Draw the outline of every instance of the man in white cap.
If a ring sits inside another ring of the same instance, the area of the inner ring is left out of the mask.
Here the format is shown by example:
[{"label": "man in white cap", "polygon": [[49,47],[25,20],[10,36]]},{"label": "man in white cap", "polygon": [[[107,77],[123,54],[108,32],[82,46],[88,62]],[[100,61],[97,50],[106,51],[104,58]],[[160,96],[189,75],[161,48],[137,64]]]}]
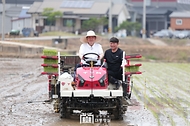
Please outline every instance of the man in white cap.
[{"label": "man in white cap", "polygon": [[[91,30],[87,32],[86,36],[81,37],[80,40],[80,41],[84,43],[82,44],[81,45],[79,51],[79,56],[81,59],[81,61],[84,65],[85,63],[85,61],[83,59],[83,55],[89,53],[94,53],[98,54],[99,56],[99,59],[97,63],[94,65],[101,65],[101,59],[103,58],[104,54],[102,47],[100,44],[96,43],[97,42],[101,41],[101,37],[97,35],[96,35],[94,31]],[[98,57],[95,57],[95,55],[91,55],[89,54],[89,56],[87,57],[94,58],[98,58]]]},{"label": "man in white cap", "polygon": [[[87,56],[90,58],[98,59],[97,63],[93,65],[101,65],[101,59],[103,58],[104,54],[102,47],[100,44],[96,43],[97,42],[101,41],[101,37],[97,35],[96,35],[94,31],[91,30],[87,32],[86,36],[81,37],[80,40],[82,43],[79,50],[79,57],[81,58],[81,62],[82,64],[86,64],[87,63],[83,60],[83,56],[88,53],[97,53],[95,54],[99,55],[99,59],[96,55],[90,54]],[[77,71],[75,70],[82,65],[78,64],[77,64],[74,71]],[[72,83],[72,85],[75,85],[75,73],[74,75],[74,79]]]}]

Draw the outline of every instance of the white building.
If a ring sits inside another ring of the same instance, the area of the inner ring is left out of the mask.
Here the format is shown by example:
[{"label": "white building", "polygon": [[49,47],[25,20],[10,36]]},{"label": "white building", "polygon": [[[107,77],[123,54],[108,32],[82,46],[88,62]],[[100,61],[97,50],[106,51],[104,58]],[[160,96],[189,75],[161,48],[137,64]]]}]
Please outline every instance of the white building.
[{"label": "white building", "polygon": [[[51,26],[51,30],[60,31],[71,31],[69,32],[75,31],[81,28],[81,26],[82,22],[92,17],[100,18],[101,17],[107,17],[109,16],[109,12],[110,4],[109,0],[97,0],[91,1],[77,0],[68,1],[70,0],[45,0],[42,2],[34,2],[32,6],[30,8],[28,12],[28,13],[32,15],[32,26],[34,29],[43,28],[47,30],[48,31],[49,30],[49,26],[44,21],[45,18],[41,16],[42,11],[43,13],[44,8],[52,8],[56,11],[60,11],[64,14],[61,18],[57,18],[55,23]],[[113,1],[112,8],[112,23],[113,27],[118,26],[124,21],[126,21],[130,16],[126,6],[122,3],[120,2],[114,3]],[[66,26],[67,22],[72,22],[72,27],[70,27]]]},{"label": "white building", "polygon": [[[22,32],[22,29],[25,27],[29,27],[33,26],[31,24],[31,15],[26,13],[28,11],[29,7],[23,7],[27,5],[22,5],[24,4],[17,5],[9,4],[5,4],[5,10],[4,27],[4,32],[5,34],[9,33],[12,29],[19,30]],[[2,32],[2,23],[3,17],[2,19],[3,6],[4,5],[0,4],[0,35]]]}]

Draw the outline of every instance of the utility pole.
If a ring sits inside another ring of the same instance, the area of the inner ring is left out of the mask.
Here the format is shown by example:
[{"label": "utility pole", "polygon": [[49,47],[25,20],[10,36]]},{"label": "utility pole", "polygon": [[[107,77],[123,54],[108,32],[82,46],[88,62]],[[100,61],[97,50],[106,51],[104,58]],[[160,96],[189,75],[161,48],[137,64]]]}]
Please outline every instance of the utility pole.
[{"label": "utility pole", "polygon": [[5,14],[5,0],[2,0],[3,6],[2,19],[2,41],[4,41],[4,26]]},{"label": "utility pole", "polygon": [[146,0],[144,0],[143,3],[143,24],[142,37],[144,40],[146,37]]},{"label": "utility pole", "polygon": [[112,0],[110,0],[109,14],[109,26],[108,30],[109,34],[109,39],[112,35]]}]

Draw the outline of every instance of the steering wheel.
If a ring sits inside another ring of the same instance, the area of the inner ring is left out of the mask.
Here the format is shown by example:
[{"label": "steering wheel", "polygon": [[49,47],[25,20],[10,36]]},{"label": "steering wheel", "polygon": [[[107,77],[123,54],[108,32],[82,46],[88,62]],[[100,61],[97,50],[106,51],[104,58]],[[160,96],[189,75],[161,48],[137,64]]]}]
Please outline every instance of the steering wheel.
[{"label": "steering wheel", "polygon": [[[88,64],[90,64],[92,62],[94,66],[95,62],[96,64],[97,62],[98,61],[100,56],[96,53],[87,53],[83,55],[83,60]],[[87,57],[87,55],[93,55],[97,56],[97,59],[93,58]]]}]

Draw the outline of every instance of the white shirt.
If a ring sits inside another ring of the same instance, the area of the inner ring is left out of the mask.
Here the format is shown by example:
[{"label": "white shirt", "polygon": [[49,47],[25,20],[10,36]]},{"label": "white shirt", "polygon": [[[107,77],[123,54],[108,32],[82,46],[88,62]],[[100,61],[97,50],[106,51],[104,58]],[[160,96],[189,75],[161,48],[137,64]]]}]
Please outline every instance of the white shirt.
[{"label": "white shirt", "polygon": [[[91,46],[87,43],[82,43],[84,44],[81,44],[79,51],[79,56],[82,56],[87,53],[94,53],[99,54],[97,55],[103,54],[103,50],[101,45],[96,43],[93,44],[93,46]],[[98,57],[96,55],[90,54],[85,57],[95,58],[93,59],[98,59]],[[98,62],[94,65],[101,65],[101,61],[99,59]],[[85,64],[87,63],[83,60],[80,61],[84,64]]]}]

